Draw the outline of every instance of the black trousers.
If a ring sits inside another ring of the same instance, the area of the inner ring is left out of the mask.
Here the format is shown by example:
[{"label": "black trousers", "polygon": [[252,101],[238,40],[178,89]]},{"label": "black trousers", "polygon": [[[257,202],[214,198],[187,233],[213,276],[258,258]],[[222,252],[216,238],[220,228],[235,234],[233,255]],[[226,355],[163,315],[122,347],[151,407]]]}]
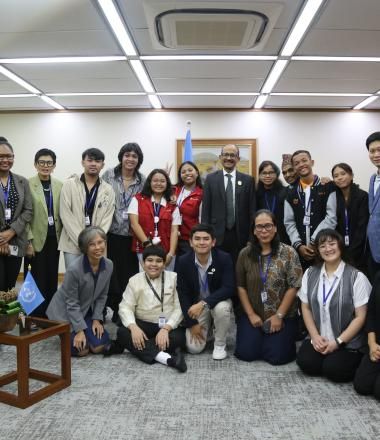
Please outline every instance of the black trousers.
[{"label": "black trousers", "polygon": [[236,225],[232,230],[225,229],[224,237],[223,241],[219,247],[224,251],[230,254],[231,258],[232,258],[234,267],[236,266],[237,259],[240,251],[241,250],[238,246],[237,242]]},{"label": "black trousers", "polygon": [[[144,332],[149,339],[145,342],[145,347],[143,350],[139,350],[134,347],[132,340],[131,331],[127,328],[123,326],[119,327],[117,333],[117,338],[116,342],[119,346],[127,349],[134,355],[142,361],[146,363],[151,364],[155,362],[155,358],[161,350],[156,346],[155,337],[160,329],[157,324],[152,323],[136,319],[136,323]],[[169,332],[169,347],[168,352],[173,353],[177,347],[184,349],[186,345],[185,328],[179,327]]]},{"label": "black trousers", "polygon": [[374,395],[376,399],[380,400],[380,362],[374,362],[370,360],[368,352],[363,357],[361,362],[356,372],[354,380],[354,387],[356,391],[360,394],[365,395]]},{"label": "black trousers", "polygon": [[28,265],[31,264],[31,273],[41,293],[46,300],[32,312],[32,316],[42,317],[46,317],[46,311],[49,304],[58,287],[58,281],[59,259],[60,253],[58,250],[58,245],[56,236],[47,236],[44,246],[40,252],[36,252],[33,258],[24,257],[24,280],[28,272]]},{"label": "black trousers", "polygon": [[362,355],[359,351],[346,349],[340,349],[326,355],[321,354],[314,349],[309,339],[306,339],[302,344],[297,355],[297,363],[303,372],[309,375],[316,376],[323,376],[335,382],[348,382],[353,380],[356,371],[361,361]]},{"label": "black trousers", "polygon": [[22,262],[22,257],[5,256],[1,255],[0,258],[0,291],[6,291],[12,288],[16,285],[17,278],[19,274]]},{"label": "black trousers", "polygon": [[108,294],[107,305],[117,312],[122,298],[123,293],[128,283],[130,277],[131,277],[139,272],[139,266],[136,253],[131,250],[132,246],[132,237],[113,234],[109,232],[108,236],[107,249],[107,257],[113,261],[114,266]]}]

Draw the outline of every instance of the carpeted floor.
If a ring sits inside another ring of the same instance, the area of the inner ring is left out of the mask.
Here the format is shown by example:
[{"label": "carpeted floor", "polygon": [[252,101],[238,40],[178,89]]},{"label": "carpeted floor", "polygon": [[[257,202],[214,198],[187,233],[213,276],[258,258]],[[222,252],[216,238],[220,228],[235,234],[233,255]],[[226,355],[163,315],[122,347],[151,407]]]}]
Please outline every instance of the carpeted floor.
[{"label": "carpeted floor", "polygon": [[[257,440],[277,439],[314,440],[374,440],[380,438],[380,405],[376,400],[359,396],[354,392],[351,384],[337,385],[320,378],[305,377],[298,369],[295,363],[275,368],[263,362],[246,363],[233,358],[233,334],[229,341],[229,358],[223,361],[213,361],[211,357],[212,347],[199,356],[187,355],[188,372],[184,374],[158,364],[150,366],[143,364],[127,353],[105,359],[101,356],[92,355],[85,358],[72,360],[72,386],[24,410],[19,409],[0,403],[0,440],[127,440],[132,439],[155,440]],[[59,370],[58,339],[52,339],[31,346],[31,366],[54,372]],[[0,350],[0,375],[15,367],[15,347],[2,346]],[[107,325],[111,333],[115,332],[114,324]],[[33,388],[38,382],[32,382]]]}]

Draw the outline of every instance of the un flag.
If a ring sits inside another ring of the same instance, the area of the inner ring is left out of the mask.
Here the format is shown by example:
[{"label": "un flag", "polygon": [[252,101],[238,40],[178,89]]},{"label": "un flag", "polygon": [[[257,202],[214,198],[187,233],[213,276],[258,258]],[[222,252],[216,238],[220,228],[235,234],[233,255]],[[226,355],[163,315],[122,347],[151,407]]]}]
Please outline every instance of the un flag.
[{"label": "un flag", "polygon": [[30,270],[27,275],[20,291],[18,295],[18,301],[22,306],[27,315],[28,315],[40,305],[44,300],[44,298],[38,288],[32,275]]}]

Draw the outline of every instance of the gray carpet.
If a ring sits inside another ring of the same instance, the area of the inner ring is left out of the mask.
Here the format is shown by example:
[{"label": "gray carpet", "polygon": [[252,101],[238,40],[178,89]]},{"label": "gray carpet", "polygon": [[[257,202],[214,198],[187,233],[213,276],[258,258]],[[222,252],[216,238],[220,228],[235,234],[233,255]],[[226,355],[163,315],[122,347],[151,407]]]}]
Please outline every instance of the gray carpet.
[{"label": "gray carpet", "polygon": [[[106,359],[93,355],[72,361],[72,386],[24,410],[19,409],[0,403],[0,440],[104,440],[125,440],[132,439],[155,440],[196,440],[200,439],[221,440],[264,440],[268,439],[343,440],[380,439],[380,404],[372,398],[366,398],[356,395],[351,384],[337,385],[320,378],[305,377],[298,369],[295,363],[279,367],[273,367],[263,362],[246,363],[233,358],[233,334],[229,341],[229,358],[223,361],[212,361],[211,348],[201,355],[187,355],[188,373],[181,374],[167,367],[157,364],[150,366],[143,364],[127,353]],[[51,339],[32,346],[31,354],[32,366],[54,372],[59,370],[58,339]],[[0,375],[15,367],[15,348],[4,346],[0,350]],[[107,325],[112,334],[115,330],[114,324]],[[32,381],[32,388],[38,387],[38,382]]]}]

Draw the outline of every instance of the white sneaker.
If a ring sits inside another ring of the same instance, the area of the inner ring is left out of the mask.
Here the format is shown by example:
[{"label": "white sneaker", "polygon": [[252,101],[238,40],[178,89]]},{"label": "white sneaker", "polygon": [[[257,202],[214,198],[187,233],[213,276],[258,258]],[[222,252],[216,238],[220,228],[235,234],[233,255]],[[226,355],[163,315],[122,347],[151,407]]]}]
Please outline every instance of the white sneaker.
[{"label": "white sneaker", "polygon": [[226,345],[221,346],[215,345],[214,346],[213,354],[212,356],[214,360],[222,360],[226,358],[227,356]]}]

